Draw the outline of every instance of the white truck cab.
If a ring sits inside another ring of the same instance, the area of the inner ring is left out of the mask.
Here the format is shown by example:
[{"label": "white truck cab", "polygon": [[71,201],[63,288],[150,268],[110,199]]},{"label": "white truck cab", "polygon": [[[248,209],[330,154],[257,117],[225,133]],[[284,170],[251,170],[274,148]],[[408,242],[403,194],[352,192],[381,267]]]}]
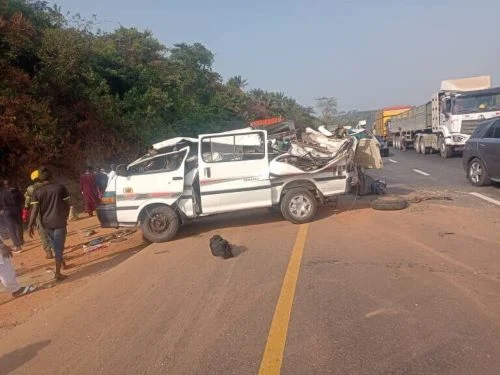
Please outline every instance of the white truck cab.
[{"label": "white truck cab", "polygon": [[390,120],[389,131],[394,135],[395,147],[404,151],[407,147],[413,147],[417,153],[426,154],[437,150],[443,158],[448,158],[457,153],[463,152],[466,142],[474,131],[478,123],[486,119],[492,118],[500,115],[500,88],[491,88],[491,76],[479,76],[466,78],[442,81],[440,90],[432,95],[431,101],[395,116]]},{"label": "white truck cab", "polygon": [[140,158],[126,167],[117,168],[117,177],[110,181],[97,212],[102,227],[140,226],[145,238],[153,242],[167,242],[175,236],[180,225],[186,221],[209,215],[258,208],[279,208],[286,219],[294,223],[304,223],[313,220],[318,204],[333,196],[345,193],[353,170],[352,164],[355,148],[345,157],[313,173],[300,173],[277,176],[270,172],[270,159],[275,157],[269,154],[267,135],[266,131],[242,129],[223,133],[200,135],[198,139],[188,138],[178,138],[153,145],[157,153]]}]

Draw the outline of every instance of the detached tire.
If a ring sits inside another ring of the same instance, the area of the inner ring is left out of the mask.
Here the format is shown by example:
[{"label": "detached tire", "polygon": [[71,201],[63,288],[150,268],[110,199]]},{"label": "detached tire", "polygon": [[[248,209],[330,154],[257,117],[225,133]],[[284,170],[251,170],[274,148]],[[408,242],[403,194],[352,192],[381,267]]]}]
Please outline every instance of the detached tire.
[{"label": "detached tire", "polygon": [[155,206],[150,208],[146,207],[144,216],[141,222],[141,229],[144,237],[149,241],[158,243],[159,242],[167,242],[174,238],[177,233],[180,224],[177,213],[170,207],[165,205]]},{"label": "detached tire", "polygon": [[295,188],[286,192],[281,202],[281,211],[284,218],[289,221],[296,224],[300,224],[309,222],[313,220],[317,211],[317,201],[313,194],[308,190],[304,188]]},{"label": "detached tire", "polygon": [[386,211],[391,210],[400,210],[404,209],[408,207],[408,203],[407,200],[401,198],[395,197],[383,197],[375,200],[371,202],[371,207],[376,210],[382,210]]}]

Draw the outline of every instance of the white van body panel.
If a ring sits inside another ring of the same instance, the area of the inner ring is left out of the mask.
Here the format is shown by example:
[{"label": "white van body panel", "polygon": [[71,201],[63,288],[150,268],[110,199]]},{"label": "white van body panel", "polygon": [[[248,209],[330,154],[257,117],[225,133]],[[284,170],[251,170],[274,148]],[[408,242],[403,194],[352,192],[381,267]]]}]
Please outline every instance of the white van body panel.
[{"label": "white van body panel", "polygon": [[154,163],[161,161],[165,158],[171,156],[177,156],[181,159],[179,168],[173,171],[168,171],[156,170],[139,174],[134,174],[127,176],[117,176],[116,181],[116,201],[117,219],[118,223],[131,225],[138,222],[140,213],[145,206],[152,204],[160,204],[173,205],[182,196],[184,189],[184,180],[185,162],[189,149],[188,147],[178,151],[154,156],[154,157],[144,159],[145,163],[149,162]]}]

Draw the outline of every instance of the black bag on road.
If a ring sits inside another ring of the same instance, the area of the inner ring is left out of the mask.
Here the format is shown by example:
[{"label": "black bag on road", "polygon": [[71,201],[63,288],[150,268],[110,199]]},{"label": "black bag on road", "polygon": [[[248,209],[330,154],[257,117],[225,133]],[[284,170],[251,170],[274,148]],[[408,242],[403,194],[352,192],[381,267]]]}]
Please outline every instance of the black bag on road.
[{"label": "black bag on road", "polygon": [[214,235],[210,240],[210,248],[213,256],[220,257],[224,259],[227,259],[233,257],[233,254],[231,250],[231,247],[227,240],[223,239],[220,235]]}]

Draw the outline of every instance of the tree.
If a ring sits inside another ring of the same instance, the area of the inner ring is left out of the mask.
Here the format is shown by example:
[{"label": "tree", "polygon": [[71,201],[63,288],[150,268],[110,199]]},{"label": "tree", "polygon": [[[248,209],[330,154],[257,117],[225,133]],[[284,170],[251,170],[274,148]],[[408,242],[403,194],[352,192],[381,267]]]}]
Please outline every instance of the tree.
[{"label": "tree", "polygon": [[74,177],[85,163],[98,164],[116,162],[127,162],[134,158],[151,143],[180,135],[196,136],[201,133],[221,131],[243,127],[251,120],[281,115],[301,126],[312,126],[315,121],[312,108],[302,106],[282,92],[273,92],[257,89],[246,92],[247,80],[238,75],[224,83],[220,74],[213,69],[214,53],[199,43],[178,43],[169,48],[156,39],[151,31],[122,27],[110,32],[102,32],[96,28],[95,17],[88,21],[78,16],[63,16],[59,8],[48,6],[45,1],[15,0],[0,0],[0,116],[0,172],[5,176],[28,180],[29,172],[41,163],[55,165]]},{"label": "tree", "polygon": [[242,91],[248,85],[248,81],[245,79],[244,79],[239,75],[232,77],[228,80],[226,85],[230,88],[234,88],[239,90]]},{"label": "tree", "polygon": [[321,120],[323,123],[328,125],[333,124],[334,117],[337,113],[337,99],[333,97],[320,97],[315,99],[316,103],[316,106],[319,110],[321,114]]}]

